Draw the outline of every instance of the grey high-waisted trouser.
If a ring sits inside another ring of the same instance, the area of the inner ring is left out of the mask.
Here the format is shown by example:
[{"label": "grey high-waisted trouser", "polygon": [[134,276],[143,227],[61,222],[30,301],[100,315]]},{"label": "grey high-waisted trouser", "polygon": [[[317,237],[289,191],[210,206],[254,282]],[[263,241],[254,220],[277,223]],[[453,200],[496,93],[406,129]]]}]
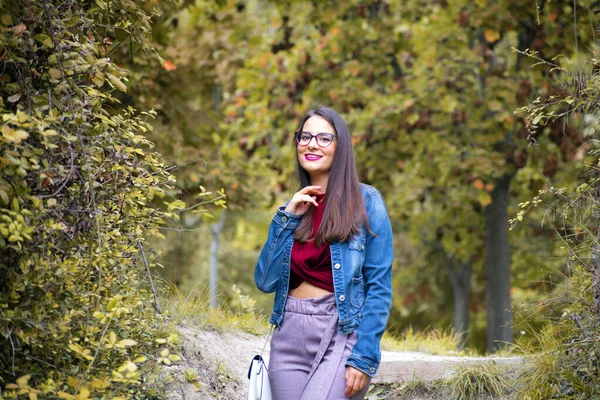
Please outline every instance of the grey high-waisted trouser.
[{"label": "grey high-waisted trouser", "polygon": [[[280,329],[275,329],[271,342],[268,370],[273,400],[332,400],[349,399],[344,393],[346,387],[345,374],[346,368],[345,363],[357,339],[355,331],[349,335],[339,335],[338,330],[338,314],[333,293],[319,298],[300,299],[291,297],[287,298],[284,317]],[[354,395],[351,399],[363,399],[368,389],[367,384],[364,389]]]}]

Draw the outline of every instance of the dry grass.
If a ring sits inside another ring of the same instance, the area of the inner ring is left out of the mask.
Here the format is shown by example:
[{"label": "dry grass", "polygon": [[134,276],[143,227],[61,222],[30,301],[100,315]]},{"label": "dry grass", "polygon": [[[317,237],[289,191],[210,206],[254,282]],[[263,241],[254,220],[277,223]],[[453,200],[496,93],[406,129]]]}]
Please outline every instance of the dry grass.
[{"label": "dry grass", "polygon": [[179,293],[168,300],[166,307],[166,313],[176,321],[183,322],[190,324],[198,329],[211,330],[222,332],[234,330],[251,333],[257,335],[265,334],[269,329],[268,319],[264,316],[256,312],[254,308],[254,301],[234,288],[234,292],[238,293],[238,298],[235,303],[240,305],[234,308],[222,304],[215,308],[210,308],[210,297],[207,290],[195,293],[190,293],[184,297]]},{"label": "dry grass", "polygon": [[447,330],[428,330],[421,332],[416,332],[410,327],[398,338],[386,333],[383,337],[381,344],[383,350],[392,351],[408,351],[421,352],[429,354],[442,355],[474,355],[474,352],[467,350],[458,351],[459,337],[451,329]]}]

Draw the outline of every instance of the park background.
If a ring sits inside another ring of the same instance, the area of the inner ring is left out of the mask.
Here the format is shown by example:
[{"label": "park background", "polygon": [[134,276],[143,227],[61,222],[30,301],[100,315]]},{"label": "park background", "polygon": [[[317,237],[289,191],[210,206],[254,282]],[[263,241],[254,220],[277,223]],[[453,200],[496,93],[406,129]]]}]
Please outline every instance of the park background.
[{"label": "park background", "polygon": [[[180,321],[216,312],[235,327],[260,333],[272,306],[272,296],[259,293],[253,285],[253,268],[275,209],[295,193],[293,133],[305,111],[323,104],[341,112],[351,129],[360,180],[377,187],[384,196],[395,233],[394,300],[387,334],[397,337],[417,332],[451,338],[457,350],[489,355],[499,351],[547,351],[557,365],[538,374],[547,378],[530,398],[599,392],[597,315],[600,308],[600,268],[597,261],[597,155],[594,135],[597,124],[597,9],[595,1],[323,1],[104,1],[2,0],[0,22],[1,99],[0,176],[0,355],[2,395],[8,398],[49,393],[70,398],[156,391],[150,366],[178,362],[176,331]],[[211,260],[219,264],[216,293],[209,288]],[[586,354],[584,366],[573,367],[573,354]]]}]

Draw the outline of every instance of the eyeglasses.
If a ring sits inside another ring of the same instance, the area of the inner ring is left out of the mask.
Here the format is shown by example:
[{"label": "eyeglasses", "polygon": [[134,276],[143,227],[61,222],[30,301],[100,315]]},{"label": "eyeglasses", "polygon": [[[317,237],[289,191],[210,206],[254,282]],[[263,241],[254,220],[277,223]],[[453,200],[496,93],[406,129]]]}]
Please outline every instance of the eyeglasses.
[{"label": "eyeglasses", "polygon": [[309,132],[301,131],[295,133],[295,138],[298,144],[302,146],[307,146],[313,138],[316,138],[317,145],[320,147],[328,147],[334,140],[337,135],[325,132],[316,134],[312,134]]}]

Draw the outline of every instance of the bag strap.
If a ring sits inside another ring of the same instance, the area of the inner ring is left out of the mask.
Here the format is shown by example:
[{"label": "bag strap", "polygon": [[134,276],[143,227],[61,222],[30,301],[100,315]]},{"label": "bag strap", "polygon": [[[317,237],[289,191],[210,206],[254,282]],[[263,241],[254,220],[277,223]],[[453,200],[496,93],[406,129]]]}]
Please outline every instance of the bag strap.
[{"label": "bag strap", "polygon": [[263,354],[263,353],[271,336],[273,331],[274,331],[275,325],[271,325],[271,326],[264,344],[262,349],[260,353],[261,359]]},{"label": "bag strap", "polygon": [[274,331],[275,325],[271,325],[271,327],[269,331],[266,339],[260,354],[255,355],[250,364],[250,366],[248,372],[248,379],[252,378],[251,377],[252,366],[253,366],[255,360],[259,362],[261,370],[263,367],[267,370],[267,366],[266,366],[262,357],[263,354],[270,337],[273,331]]}]

